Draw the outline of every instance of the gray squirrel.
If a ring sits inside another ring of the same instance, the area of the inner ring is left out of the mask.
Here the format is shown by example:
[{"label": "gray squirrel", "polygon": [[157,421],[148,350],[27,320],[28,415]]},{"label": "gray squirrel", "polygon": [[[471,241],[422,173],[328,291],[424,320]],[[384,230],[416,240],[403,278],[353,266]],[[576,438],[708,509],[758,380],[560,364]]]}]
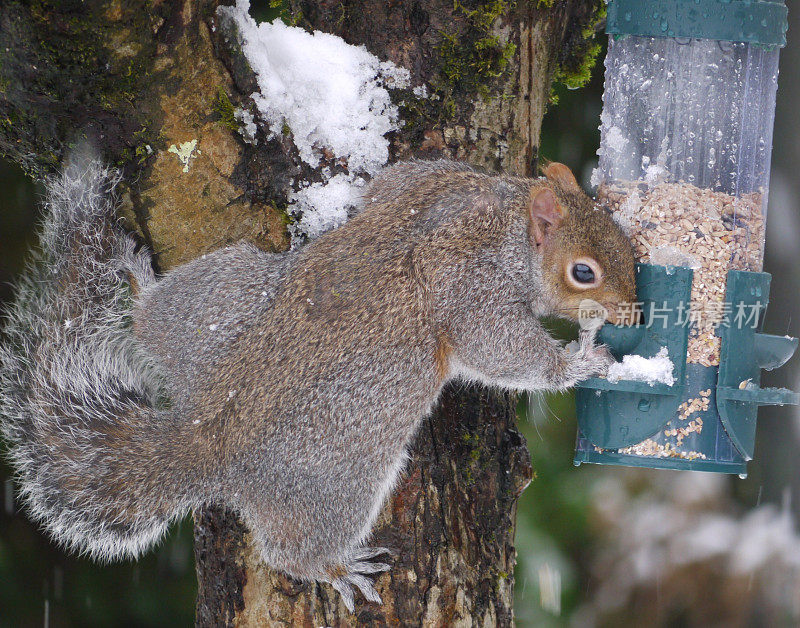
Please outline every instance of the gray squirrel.
[{"label": "gray squirrel", "polygon": [[538,317],[553,314],[575,319],[582,299],[595,299],[613,313],[619,303],[634,301],[634,258],[630,241],[607,213],[598,210],[564,165],[552,163],[535,179],[490,175],[451,161],[410,161],[388,167],[369,184],[360,210],[348,223],[297,250],[273,255],[244,243],[210,253],[155,278],[148,251],[138,250],[115,218],[117,176],[95,158],[76,158],[48,183],[40,251],[18,283],[16,300],[6,313],[6,342],[0,349],[0,416],[22,497],[32,516],[62,545],[101,560],[139,556],[163,536],[170,523],[207,503],[235,510],[249,528],[266,564],[300,580],[330,582],[352,612],[355,586],[369,601],[380,602],[371,577],[391,567],[379,558],[389,550],[365,545],[376,517],[405,464],[407,447],[447,381],[459,378],[524,391],[563,390],[590,376],[602,375],[613,360],[589,330],[581,332],[579,350],[571,352],[550,336]]}]

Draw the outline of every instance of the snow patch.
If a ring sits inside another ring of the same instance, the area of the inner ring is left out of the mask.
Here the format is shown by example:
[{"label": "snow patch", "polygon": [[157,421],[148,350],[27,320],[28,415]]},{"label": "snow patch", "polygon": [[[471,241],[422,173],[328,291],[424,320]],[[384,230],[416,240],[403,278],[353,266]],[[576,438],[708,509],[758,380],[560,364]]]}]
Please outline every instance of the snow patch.
[{"label": "snow patch", "polygon": [[628,143],[628,141],[618,126],[613,126],[608,129],[604,138],[604,146],[618,153],[622,152]]},{"label": "snow patch", "polygon": [[663,245],[650,249],[650,264],[666,266],[682,266],[691,268],[696,270],[701,268],[700,261],[695,257],[673,246]]},{"label": "snow patch", "polygon": [[664,182],[668,179],[669,173],[665,167],[658,164],[651,164],[645,169],[644,180],[650,188]]},{"label": "snow patch", "polygon": [[673,374],[674,366],[668,355],[667,347],[662,347],[654,357],[646,358],[636,355],[627,355],[623,357],[623,361],[611,365],[608,371],[607,378],[610,382],[615,383],[623,379],[627,380],[647,382],[651,386],[657,383],[663,383],[672,386],[675,380]]},{"label": "snow patch", "polygon": [[605,178],[603,172],[600,167],[596,167],[591,171],[590,182],[591,187],[596,188],[603,182]]},{"label": "snow patch", "polygon": [[274,135],[280,134],[285,123],[291,130],[294,142],[303,160],[314,168],[319,164],[322,149],[327,148],[337,157],[346,159],[350,170],[374,174],[388,159],[388,141],[384,135],[398,128],[399,112],[391,102],[387,87],[402,88],[409,86],[410,72],[389,62],[382,62],[363,47],[350,45],[337,36],[317,31],[312,34],[300,28],[287,26],[279,20],[258,24],[249,15],[249,0],[238,0],[236,7],[220,7],[219,12],[228,12],[234,18],[243,41],[242,49],[256,76],[260,91],[251,94],[260,113]]},{"label": "snow patch", "polygon": [[289,213],[299,219],[291,228],[294,236],[306,235],[310,238],[315,238],[327,231],[343,224],[347,219],[350,211],[359,205],[361,198],[361,192],[366,182],[363,178],[352,179],[351,175],[338,174],[324,183],[314,183],[290,194]]},{"label": "snow patch", "polygon": [[257,144],[256,132],[257,128],[253,114],[249,111],[241,108],[234,109],[234,118],[240,123],[239,132],[245,142],[253,145]]},{"label": "snow patch", "polygon": [[629,237],[635,224],[635,218],[641,207],[641,199],[636,189],[632,194],[627,197],[620,205],[618,211],[614,213],[613,218]]},{"label": "snow patch", "polygon": [[[300,217],[293,235],[313,237],[344,222],[352,199],[358,198],[364,175],[373,176],[388,162],[389,153],[388,133],[398,129],[402,123],[397,107],[391,102],[388,89],[403,89],[410,86],[410,71],[387,61],[382,62],[362,46],[353,46],[336,36],[321,32],[308,33],[302,29],[285,25],[280,20],[258,24],[249,16],[249,0],[237,0],[235,7],[218,7],[220,16],[232,19],[237,29],[243,52],[256,75],[259,91],[252,94],[260,118],[264,120],[272,136],[279,135],[288,127],[301,159],[312,167],[318,167],[324,150],[345,163],[349,174],[323,174],[323,181],[304,187],[292,195],[289,213]],[[423,86],[414,90],[415,95],[427,97],[427,89]],[[250,129],[248,121],[242,119],[245,130]]]}]

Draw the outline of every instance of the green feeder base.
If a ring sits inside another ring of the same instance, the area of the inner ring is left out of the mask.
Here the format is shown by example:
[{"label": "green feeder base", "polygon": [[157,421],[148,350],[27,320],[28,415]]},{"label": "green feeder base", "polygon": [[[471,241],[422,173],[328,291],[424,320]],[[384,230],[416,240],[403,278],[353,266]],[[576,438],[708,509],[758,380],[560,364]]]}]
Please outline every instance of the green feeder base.
[{"label": "green feeder base", "polygon": [[[696,471],[712,472],[730,474],[736,474],[743,478],[747,475],[746,463],[728,463],[696,459],[692,460],[676,460],[668,458],[648,457],[622,454],[611,451],[594,452],[590,451],[580,451],[576,453],[573,463],[576,467],[584,463],[671,470]],[[579,435],[578,445],[580,448],[581,440]]]},{"label": "green feeder base", "polygon": [[[695,364],[687,364],[683,401],[691,399],[704,399],[703,393],[707,391],[708,409],[691,412],[690,419],[678,419],[676,411],[664,418],[660,415],[647,425],[649,434],[641,441],[627,447],[618,449],[598,447],[579,431],[574,462],[577,466],[583,462],[677,470],[693,470],[746,475],[746,460],[731,441],[716,410],[715,391],[719,369]],[[673,446],[677,439],[672,433],[673,429],[691,425],[691,431],[682,437],[680,447]],[[580,414],[584,417],[591,409],[583,408]]]},{"label": "green feeder base", "polygon": [[[640,264],[637,268],[637,293],[643,305],[645,325],[628,328],[603,326],[599,337],[619,360],[625,353],[651,357],[665,346],[674,365],[675,383],[671,386],[623,380],[613,383],[601,378],[594,378],[581,383],[576,393],[579,428],[574,462],[577,466],[583,462],[681,470],[697,470],[746,475],[746,463],[753,455],[757,409],[759,405],[800,404],[800,395],[787,389],[760,389],[760,370],[777,368],[789,359],[797,347],[798,339],[760,334],[768,298],[770,278],[769,274],[732,271],[728,273],[726,298],[730,315],[716,331],[721,339],[720,367],[709,367],[685,363],[689,327],[673,314],[690,302],[691,270]],[[661,315],[656,324],[655,307]]]}]

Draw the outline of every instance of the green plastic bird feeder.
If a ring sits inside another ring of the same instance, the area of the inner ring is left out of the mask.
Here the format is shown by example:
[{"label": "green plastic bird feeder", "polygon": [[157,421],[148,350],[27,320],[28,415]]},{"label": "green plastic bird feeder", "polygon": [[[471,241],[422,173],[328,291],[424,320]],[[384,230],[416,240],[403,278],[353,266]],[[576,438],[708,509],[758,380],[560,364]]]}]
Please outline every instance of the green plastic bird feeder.
[{"label": "green plastic bird feeder", "polygon": [[[610,36],[606,65],[599,168],[592,175],[599,203],[611,211],[633,240],[637,256],[637,292],[641,321],[633,327],[603,326],[599,337],[623,363],[607,377],[581,382],[577,394],[579,431],[574,463],[594,463],[746,474],[746,463],[753,455],[757,410],[761,404],[799,404],[800,396],[788,390],[760,388],[760,370],[780,367],[797,349],[797,339],[761,333],[769,294],[770,275],[762,271],[779,50],[785,43],[787,12],[784,0],[609,0],[607,30]],[[667,353],[673,373],[654,375],[646,359]]]}]

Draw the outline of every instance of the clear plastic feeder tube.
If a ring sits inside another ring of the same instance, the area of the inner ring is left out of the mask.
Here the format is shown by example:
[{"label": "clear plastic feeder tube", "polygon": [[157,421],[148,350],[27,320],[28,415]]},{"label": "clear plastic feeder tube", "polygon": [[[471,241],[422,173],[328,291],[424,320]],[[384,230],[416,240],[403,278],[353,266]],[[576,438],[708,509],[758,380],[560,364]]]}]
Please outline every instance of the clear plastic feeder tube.
[{"label": "clear plastic feeder tube", "polygon": [[762,271],[766,212],[778,67],[779,48],[749,43],[690,38],[628,35],[610,38],[606,64],[600,162],[593,176],[599,202],[609,209],[633,239],[638,261],[664,265],[681,265],[695,268],[692,295],[685,314],[690,330],[687,362],[708,367],[719,365],[720,341],[714,330],[734,315],[724,303],[728,269]]},{"label": "clear plastic feeder tube", "polygon": [[769,292],[769,276],[762,272],[765,226],[779,53],[786,40],[787,10],[784,0],[608,0],[607,32],[611,35],[606,67],[600,162],[593,176],[599,202],[608,208],[630,235],[637,253],[637,292],[643,303],[644,324],[629,328],[603,327],[600,335],[620,357],[631,354],[649,358],[667,349],[675,377],[671,383],[654,384],[593,378],[580,384],[577,397],[579,427],[575,461],[743,474],[754,451],[757,407],[768,404],[800,403],[800,396],[787,390],[760,388],[761,369],[781,366],[797,346],[797,340],[759,332]]}]

